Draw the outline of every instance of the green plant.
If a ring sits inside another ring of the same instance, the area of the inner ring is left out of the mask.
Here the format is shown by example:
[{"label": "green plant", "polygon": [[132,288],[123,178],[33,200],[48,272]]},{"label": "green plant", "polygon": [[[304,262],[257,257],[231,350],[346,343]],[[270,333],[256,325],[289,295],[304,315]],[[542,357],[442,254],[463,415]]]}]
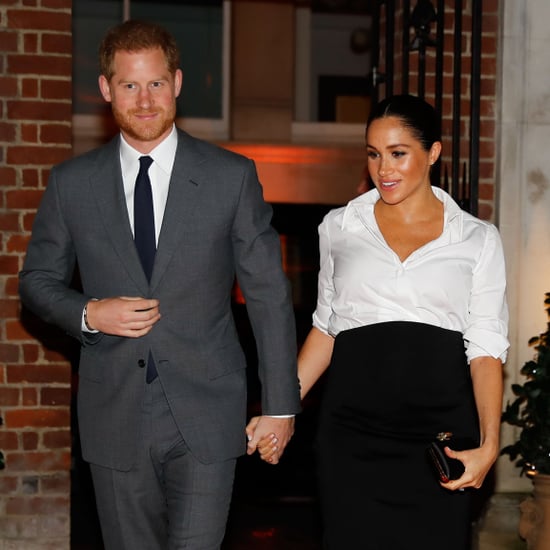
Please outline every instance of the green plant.
[{"label": "green plant", "polygon": [[514,401],[507,404],[502,416],[502,421],[521,428],[519,439],[514,443],[505,447],[501,451],[500,455],[509,455],[510,460],[515,461],[515,465],[521,469],[521,474],[532,476],[538,473],[545,474],[550,474],[550,292],[547,292],[545,300],[546,310],[549,320],[546,331],[530,339],[528,344],[534,348],[535,354],[533,359],[524,363],[520,373],[528,378],[524,384],[512,384],[512,391],[516,397]]}]

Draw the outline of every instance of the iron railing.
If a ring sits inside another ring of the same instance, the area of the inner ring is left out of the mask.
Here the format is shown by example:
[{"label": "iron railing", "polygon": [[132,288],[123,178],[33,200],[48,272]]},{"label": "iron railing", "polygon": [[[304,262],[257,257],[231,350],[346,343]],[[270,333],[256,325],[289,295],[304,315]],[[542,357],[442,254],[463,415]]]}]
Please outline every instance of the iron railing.
[{"label": "iron railing", "polygon": [[[372,86],[371,94],[374,102],[380,99],[380,85],[384,84],[384,97],[397,93],[411,93],[425,98],[428,79],[426,60],[428,51],[435,56],[435,78],[429,80],[436,110],[443,116],[443,95],[452,96],[450,119],[451,129],[449,138],[451,142],[450,161],[437,164],[432,172],[432,184],[442,187],[451,194],[461,207],[475,215],[478,210],[478,189],[480,154],[480,103],[482,0],[470,0],[471,13],[466,13],[462,0],[455,0],[453,7],[447,7],[445,0],[437,0],[436,5],[428,0],[418,0],[413,7],[409,0],[374,0],[371,6],[373,21],[373,65],[370,78]],[[452,41],[452,90],[444,90],[444,57],[446,53],[445,30],[444,24],[446,15],[454,20]],[[462,90],[464,71],[462,60],[465,37],[470,37],[470,46],[465,48],[471,57],[469,78],[470,90],[466,97]],[[411,73],[416,75],[416,90],[411,89]],[[467,159],[464,156],[464,141],[469,140]],[[461,135],[461,128],[469,128],[469,136]],[[471,28],[465,29],[464,22],[471,19]],[[400,80],[400,91],[395,91],[397,78]],[[385,29],[383,42],[381,45],[381,29]],[[411,63],[416,59],[417,67],[411,69]],[[463,111],[464,104],[468,104],[468,112]],[[400,66],[396,67],[396,62],[401,59]]]}]

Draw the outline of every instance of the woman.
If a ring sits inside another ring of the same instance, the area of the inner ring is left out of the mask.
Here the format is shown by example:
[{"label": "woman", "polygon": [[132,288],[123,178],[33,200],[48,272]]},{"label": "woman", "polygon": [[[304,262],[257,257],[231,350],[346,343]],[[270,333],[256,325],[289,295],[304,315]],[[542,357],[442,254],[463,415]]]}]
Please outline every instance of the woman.
[{"label": "woman", "polygon": [[[324,548],[335,550],[347,549],[394,550],[416,547],[426,550],[463,550],[470,547],[469,508],[472,488],[479,488],[498,455],[502,389],[502,363],[506,358],[508,316],[505,295],[505,269],[501,241],[495,227],[461,210],[448,194],[430,185],[430,168],[440,157],[441,145],[438,118],[433,108],[421,99],[406,94],[385,99],[372,109],[366,134],[368,172],[376,188],[329,213],[320,226],[320,265],[318,299],[312,328],[298,356],[302,399],[329,366],[319,420],[318,452],[320,491],[324,524]],[[454,433],[444,453],[464,464],[465,471],[458,479],[439,483],[427,458],[426,448],[439,432]],[[263,438],[258,448],[264,461],[278,461],[276,438]],[[453,438],[472,438],[475,442],[466,450],[453,449]]]}]

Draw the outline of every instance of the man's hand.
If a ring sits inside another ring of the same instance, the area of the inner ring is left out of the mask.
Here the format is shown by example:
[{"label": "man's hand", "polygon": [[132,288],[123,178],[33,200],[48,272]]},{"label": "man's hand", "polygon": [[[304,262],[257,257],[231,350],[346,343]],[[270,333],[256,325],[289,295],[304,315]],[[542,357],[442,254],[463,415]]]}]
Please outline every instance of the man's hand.
[{"label": "man's hand", "polygon": [[140,337],[148,333],[156,322],[160,319],[159,301],[155,299],[148,299],[137,297],[115,297],[99,300],[93,300],[87,303],[87,321],[89,328],[99,331],[106,334],[134,338]]},{"label": "man's hand", "polygon": [[248,439],[247,454],[252,455],[257,449],[262,459],[271,464],[277,464],[279,461],[286,447],[294,433],[295,417],[283,418],[279,418],[267,416],[253,417],[246,428],[246,431]]}]

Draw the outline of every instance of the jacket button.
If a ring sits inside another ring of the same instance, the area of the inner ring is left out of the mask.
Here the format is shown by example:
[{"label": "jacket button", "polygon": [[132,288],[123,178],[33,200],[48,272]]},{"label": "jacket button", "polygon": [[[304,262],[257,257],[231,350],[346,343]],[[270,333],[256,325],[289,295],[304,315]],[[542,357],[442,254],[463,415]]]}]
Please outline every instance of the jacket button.
[{"label": "jacket button", "polygon": [[146,365],[146,363],[144,359],[139,359],[138,361],[138,365],[140,368],[144,368]]}]

